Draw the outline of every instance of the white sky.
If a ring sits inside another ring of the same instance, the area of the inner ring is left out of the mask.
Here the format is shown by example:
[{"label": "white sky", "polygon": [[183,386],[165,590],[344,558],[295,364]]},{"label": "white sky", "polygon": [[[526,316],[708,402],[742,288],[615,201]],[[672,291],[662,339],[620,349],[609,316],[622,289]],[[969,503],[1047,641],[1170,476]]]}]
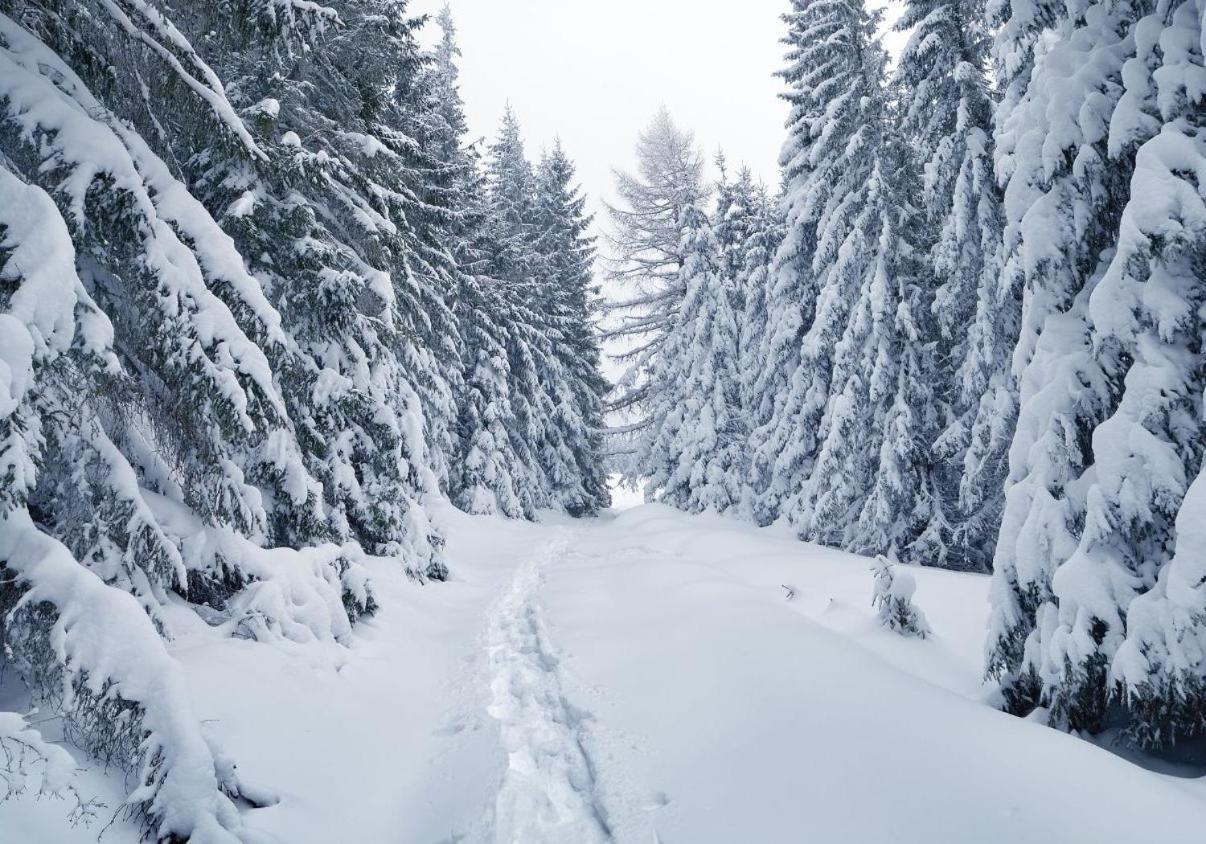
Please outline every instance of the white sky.
[{"label": "white sky", "polygon": [[[681,125],[692,129],[709,159],[722,146],[732,168],[744,162],[772,187],[777,185],[777,158],[787,112],[774,71],[781,65],[780,15],[788,0],[744,0],[723,3],[712,0],[450,0],[461,50],[462,91],[473,136],[493,137],[508,100],[517,113],[531,159],[559,135],[596,210],[599,195],[610,195],[612,166],[631,167],[633,142],[662,101]],[[437,12],[444,0],[413,0],[413,12]]]},{"label": "white sky", "polygon": [[[778,184],[777,156],[783,139],[787,105],[777,96],[783,86],[774,74],[782,65],[784,27],[778,16],[788,8],[788,0],[450,0],[461,50],[462,92],[473,137],[493,138],[507,101],[516,110],[531,159],[558,136],[577,166],[579,179],[596,212],[599,199],[611,196],[612,167],[631,168],[633,141],[661,103],[665,103],[679,124],[693,130],[708,160],[723,147],[731,170],[745,163],[773,190]],[[437,13],[445,0],[412,0],[411,11]]]}]

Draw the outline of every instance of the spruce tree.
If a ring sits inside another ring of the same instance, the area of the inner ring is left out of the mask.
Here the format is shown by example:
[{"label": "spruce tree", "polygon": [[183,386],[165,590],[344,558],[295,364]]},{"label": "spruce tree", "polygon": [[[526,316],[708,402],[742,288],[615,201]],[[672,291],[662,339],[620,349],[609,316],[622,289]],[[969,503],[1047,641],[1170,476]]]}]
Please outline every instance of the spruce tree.
[{"label": "spruce tree", "polygon": [[[770,329],[782,312],[770,311],[772,272],[772,261],[782,240],[782,222],[777,205],[760,185],[754,189],[748,235],[744,244],[741,266],[736,277],[736,286],[741,304],[739,319],[739,369],[741,377],[741,404],[752,444],[773,416],[780,393],[767,387],[773,380],[766,375],[778,368],[776,354],[784,352],[780,345],[785,337],[771,333]],[[741,514],[759,523],[768,521],[759,493],[766,489],[768,461],[757,451],[747,461]]]},{"label": "spruce tree", "polygon": [[[843,246],[863,203],[881,133],[883,54],[873,42],[874,21],[859,3],[794,0],[786,20],[787,66],[781,74],[789,87],[786,97],[791,107],[787,137],[780,157],[784,181],[785,233],[773,259],[766,302],[768,366],[755,387],[760,403],[771,404],[766,421],[753,432],[753,473],[756,517],[763,524],[812,505],[798,500],[821,449],[820,426],[829,401],[834,352],[857,296],[860,272],[850,264],[865,262],[866,253]],[[873,223],[872,211],[860,218]]]},{"label": "spruce tree", "polygon": [[1012,364],[1019,383],[1020,415],[1011,448],[1005,507],[995,553],[988,646],[988,673],[999,678],[1008,707],[1023,712],[1039,702],[1051,707],[1054,722],[1089,730],[1100,728],[1109,696],[1108,661],[1121,639],[1119,592],[1112,592],[1113,608],[1097,605],[1082,613],[1056,596],[1057,570],[1076,553],[1086,516],[1085,477],[1093,465],[1092,429],[1110,413],[1122,375],[1115,346],[1094,344],[1088,302],[1104,271],[1100,256],[1115,244],[1131,166],[1130,155],[1110,158],[1106,140],[1110,116],[1122,92],[1122,65],[1132,13],[1128,3],[1097,4],[1051,20],[1047,8],[1019,2],[999,33],[993,56],[1007,91],[996,117],[997,172],[1006,182],[1002,289],[1021,287],[1024,292],[1019,339]]},{"label": "spruce tree", "polygon": [[883,223],[876,274],[884,273],[885,287],[873,283],[872,326],[883,338],[874,342],[880,350],[871,366],[870,400],[883,402],[883,411],[876,414],[874,435],[880,446],[874,482],[859,514],[850,549],[939,566],[949,566],[945,536],[947,526],[943,512],[941,481],[934,469],[932,448],[940,425],[941,399],[936,383],[942,371],[935,351],[937,332],[931,314],[934,298],[934,279],[912,245],[918,238],[918,211],[900,198],[916,195],[905,145],[888,140],[880,152],[883,168],[894,176],[886,181],[891,193],[876,201],[882,202]]},{"label": "spruce tree", "polygon": [[[453,401],[450,385],[434,359],[455,359],[456,331],[444,298],[449,272],[444,258],[431,258],[441,209],[424,201],[434,165],[407,140],[425,104],[417,92],[422,63],[403,3],[349,2],[337,4],[338,26],[327,26],[314,38],[229,34],[225,70],[262,148],[272,151],[266,162],[193,157],[200,192],[236,241],[284,317],[293,346],[277,363],[309,467],[323,483],[332,537],[354,539],[374,553],[397,556],[414,576],[443,575],[418,498],[435,485],[428,478],[427,433],[446,431]],[[204,19],[207,29],[221,25]]]},{"label": "spruce tree", "polygon": [[[165,131],[147,119],[148,109],[176,107],[182,116],[175,128],[196,150],[234,150],[253,159],[266,156],[236,114],[217,75],[160,9],[148,4],[14,4],[0,12],[0,247],[0,306],[5,312],[4,482],[0,539],[5,664],[15,666],[39,700],[63,714],[68,731],[83,749],[136,774],[140,783],[127,808],[150,837],[186,839],[196,834],[233,842],[241,822],[234,802],[241,794],[233,768],[218,758],[191,712],[178,669],[158,638],[168,591],[196,597],[195,574],[210,588],[255,590],[256,552],[284,524],[307,530],[321,519],[316,480],[306,471],[271,361],[271,347],[288,344],[279,318],[227,237],[184,184]],[[338,607],[341,588],[348,616],[368,609],[369,599],[349,560],[330,557],[330,568],[314,559],[314,583],[298,577],[297,589],[312,588]],[[195,537],[238,546],[245,556],[200,552]]]},{"label": "spruce tree", "polygon": [[562,371],[557,386],[559,394],[554,419],[574,460],[561,468],[561,478],[553,490],[557,506],[574,515],[594,514],[611,501],[604,469],[603,442],[603,398],[610,387],[599,371],[600,351],[595,327],[597,292],[593,275],[595,254],[594,239],[589,233],[591,218],[585,208],[585,197],[577,190],[573,165],[558,140],[551,151],[545,154],[536,172],[536,249],[539,257],[544,310],[550,315],[552,352]]},{"label": "spruce tree", "polygon": [[935,531],[926,539],[923,557],[952,566],[988,569],[1001,510],[1008,449],[1016,416],[1016,403],[1010,377],[1010,356],[1017,336],[1020,290],[1002,286],[998,259],[1003,226],[1000,194],[993,174],[992,103],[986,73],[991,43],[984,4],[975,0],[912,0],[897,24],[897,29],[912,31],[898,63],[896,78],[903,100],[902,128],[913,154],[910,168],[923,175],[917,216],[919,247],[926,250],[925,268],[936,284],[933,307],[941,348],[928,379],[939,385],[935,394],[950,411],[934,449],[941,461],[937,471]]},{"label": "spruce tree", "polygon": [[[1056,652],[1074,666],[1095,665],[1098,658],[1110,659],[1110,680],[1122,682],[1122,699],[1134,712],[1129,732],[1144,745],[1163,745],[1206,730],[1206,682],[1201,651],[1206,613],[1202,590],[1201,503],[1203,364],[1203,279],[1206,273],[1206,103],[1202,3],[1164,0],[1134,24],[1135,55],[1123,68],[1124,91],[1110,121],[1109,150],[1114,160],[1135,160],[1114,254],[1088,304],[1096,345],[1113,348],[1125,367],[1118,404],[1093,432],[1094,477],[1086,493],[1085,520],[1076,552],[1059,568],[1052,588],[1059,603],[1060,632],[1071,643]],[[1060,690],[1077,701],[1078,687]],[[1069,720],[1079,714],[1068,706]]]},{"label": "spruce tree", "polygon": [[465,349],[466,367],[459,404],[458,431],[461,447],[449,484],[452,502],[466,512],[478,514],[498,513],[510,517],[533,517],[534,510],[523,456],[517,453],[512,441],[513,415],[510,399],[510,367],[506,329],[509,307],[500,283],[476,272],[471,265],[463,273],[457,300],[458,315]]},{"label": "spruce tree", "polygon": [[533,168],[527,158],[517,118],[508,105],[496,138],[490,146],[484,174],[487,206],[484,219],[487,241],[488,276],[495,282],[502,310],[500,321],[506,326],[511,414],[507,421],[512,445],[521,462],[516,472],[530,501],[527,511],[550,506],[550,479],[545,469],[556,456],[558,431],[550,427],[550,421],[543,412],[550,402],[546,392],[547,374],[538,371],[545,359],[548,325],[544,317],[538,278],[539,260],[536,250],[535,189]]},{"label": "spruce tree", "polygon": [[649,470],[646,494],[689,512],[730,510],[740,503],[745,438],[740,411],[740,386],[738,370],[738,326],[733,304],[733,282],[722,274],[722,250],[706,214],[700,208],[689,207],[683,216],[681,284],[686,291],[672,327],[666,334],[662,362],[651,382],[649,433],[638,460]]}]

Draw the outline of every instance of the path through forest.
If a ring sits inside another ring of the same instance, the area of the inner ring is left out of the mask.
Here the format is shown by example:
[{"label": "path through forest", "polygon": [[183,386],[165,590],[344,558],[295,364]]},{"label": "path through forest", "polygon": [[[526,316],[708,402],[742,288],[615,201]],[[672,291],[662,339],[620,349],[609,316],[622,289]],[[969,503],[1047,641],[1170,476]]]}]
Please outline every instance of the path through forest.
[{"label": "path through forest", "polygon": [[555,529],[549,542],[517,569],[513,582],[490,612],[487,640],[491,695],[488,712],[498,723],[500,739],[508,758],[493,811],[493,838],[539,844],[569,841],[596,844],[612,838],[596,800],[593,764],[583,743],[582,724],[590,715],[567,701],[563,687],[561,662],[548,636],[539,599],[544,567],[563,559],[574,535],[567,528]]},{"label": "path through forest", "polygon": [[[833,842],[1115,842],[1151,840],[1153,828],[1206,828],[1206,790],[1200,780],[1146,771],[1093,744],[996,711],[985,701],[980,672],[987,578],[938,570],[917,570],[917,599],[935,633],[925,641],[901,638],[879,628],[870,605],[872,577],[865,559],[800,543],[778,529],[757,530],[733,520],[645,506],[583,522],[553,517],[534,525],[439,510],[454,578],[450,583],[417,587],[382,565],[373,571],[382,606],[349,648],[290,647],[216,638],[184,613],[173,618],[175,655],[184,663],[199,713],[247,779],[277,792],[277,804],[245,813],[245,822],[267,842],[322,844],[332,841],[434,844]],[[24,801],[10,829],[48,829],[61,803]],[[111,800],[120,784],[94,772],[86,781]],[[105,836],[106,844],[133,844],[133,830],[116,824]],[[95,830],[76,830],[56,842],[94,841]]]}]

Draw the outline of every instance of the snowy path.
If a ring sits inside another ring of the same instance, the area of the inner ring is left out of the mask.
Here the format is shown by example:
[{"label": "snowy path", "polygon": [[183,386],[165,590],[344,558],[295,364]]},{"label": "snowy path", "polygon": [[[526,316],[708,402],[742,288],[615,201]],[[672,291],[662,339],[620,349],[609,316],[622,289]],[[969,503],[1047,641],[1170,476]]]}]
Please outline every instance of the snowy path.
[{"label": "snowy path", "polygon": [[[780,844],[938,844],[1044,842],[1083,844],[1192,840],[1206,825],[1204,765],[1175,777],[1143,770],[1085,741],[997,712],[984,702],[980,679],[987,582],[982,576],[919,570],[917,599],[935,632],[927,641],[901,639],[877,627],[869,601],[872,583],[867,560],[800,543],[776,530],[646,506],[580,523],[553,517],[538,525],[440,511],[454,580],[417,588],[384,563],[373,570],[382,612],[361,627],[352,648],[295,647],[216,638],[202,624],[179,619],[173,649],[185,667],[196,709],[248,781],[269,786],[282,798],[276,805],[247,812],[246,823],[267,844]],[[10,829],[53,829],[51,836],[19,835],[20,844],[81,844],[95,840],[96,830],[65,830],[62,803],[28,801],[0,806],[0,842]],[[105,844],[136,844],[135,830],[119,823],[105,833]]]},{"label": "snowy path", "polygon": [[560,535],[518,570],[511,586],[492,610],[487,634],[492,698],[488,713],[499,722],[500,736],[508,759],[493,812],[493,839],[498,842],[529,842],[533,844],[568,842],[595,844],[612,840],[596,798],[593,766],[579,730],[586,714],[567,701],[562,687],[561,662],[552,647],[540,612],[539,593],[544,567],[564,556],[572,540],[569,531],[561,528]]}]

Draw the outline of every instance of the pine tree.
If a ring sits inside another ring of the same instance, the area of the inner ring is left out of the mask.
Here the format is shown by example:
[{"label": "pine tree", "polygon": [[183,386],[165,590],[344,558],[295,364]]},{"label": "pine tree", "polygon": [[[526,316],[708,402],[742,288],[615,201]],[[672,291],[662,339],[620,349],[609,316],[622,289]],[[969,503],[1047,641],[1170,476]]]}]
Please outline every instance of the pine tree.
[{"label": "pine tree", "polygon": [[[784,181],[785,234],[772,263],[765,310],[770,314],[764,351],[770,364],[754,388],[762,403],[771,404],[767,421],[754,431],[752,444],[755,506],[757,521],[765,523],[799,509],[798,498],[821,450],[821,422],[830,398],[833,354],[857,295],[859,271],[849,265],[865,261],[866,254],[854,255],[844,241],[860,224],[855,221],[868,185],[881,129],[883,55],[873,41],[874,21],[858,3],[795,0],[785,17],[788,67],[781,73],[788,85],[787,99],[791,107],[787,138],[780,157]],[[871,212],[861,218],[864,224],[873,220]]]},{"label": "pine tree", "polygon": [[1001,509],[1008,448],[1016,415],[1016,402],[1009,375],[1010,357],[1016,338],[1021,293],[1013,287],[1002,288],[998,258],[1003,227],[1001,201],[992,170],[992,104],[986,73],[990,43],[984,4],[975,0],[912,0],[897,24],[897,30],[913,30],[897,65],[896,80],[904,96],[902,129],[914,154],[913,168],[924,174],[918,218],[920,245],[928,251],[926,267],[936,284],[933,307],[943,351],[929,379],[942,386],[935,393],[951,411],[935,447],[939,457],[936,531],[926,539],[923,557],[952,566],[988,569]]},{"label": "pine tree", "polygon": [[663,106],[639,137],[636,146],[637,173],[615,172],[616,191],[621,203],[607,207],[611,223],[608,279],[612,288],[605,307],[609,320],[602,338],[624,344],[625,349],[615,357],[625,368],[617,380],[610,406],[624,421],[614,429],[611,451],[620,471],[635,478],[643,473],[643,468],[631,461],[650,419],[644,403],[650,398],[650,379],[659,366],[663,345],[684,295],[679,272],[682,266],[680,225],[686,209],[704,202],[703,161],[691,133],[680,129]]},{"label": "pine tree", "polygon": [[649,471],[647,494],[688,512],[710,511],[723,512],[740,504],[745,439],[740,410],[740,385],[738,371],[738,326],[733,304],[733,283],[722,274],[722,249],[703,210],[691,206],[683,215],[683,234],[680,250],[683,260],[681,272],[685,294],[671,330],[666,333],[660,367],[655,371],[651,385],[649,434],[639,458]]},{"label": "pine tree", "polygon": [[588,232],[592,219],[585,209],[585,201],[574,182],[574,167],[558,141],[542,160],[536,174],[536,250],[541,262],[540,273],[544,309],[552,318],[553,353],[562,374],[556,383],[559,395],[552,421],[561,428],[563,441],[572,454],[572,462],[560,468],[561,477],[553,489],[557,505],[573,515],[593,514],[610,503],[603,454],[603,398],[609,387],[599,370],[600,352],[594,324],[597,294],[593,276],[594,240]]},{"label": "pine tree", "polygon": [[[1007,94],[996,115],[997,172],[1006,181],[1003,289],[1019,287],[1024,291],[1020,335],[1013,363],[1021,394],[1017,432],[1011,445],[1005,507],[995,553],[988,646],[988,673],[999,678],[1009,708],[1024,712],[1039,701],[1051,707],[1053,720],[1074,728],[1098,729],[1108,701],[1108,659],[1122,638],[1117,602],[1111,609],[1098,604],[1083,614],[1056,596],[1057,570],[1076,554],[1086,513],[1084,479],[1095,458],[1090,434],[1114,404],[1120,372],[1115,348],[1094,345],[1088,311],[1089,298],[1102,276],[1101,254],[1115,243],[1131,165],[1129,155],[1110,160],[1106,146],[1109,118],[1122,91],[1121,74],[1132,10],[1126,3],[1095,5],[1051,22],[1051,10],[1020,2],[1001,30],[993,52]],[[1126,597],[1114,591],[1111,602]],[[1053,27],[1040,41],[1039,31]]]},{"label": "pine tree", "polygon": [[[1135,54],[1123,68],[1124,91],[1110,121],[1109,150],[1114,160],[1135,160],[1128,201],[1122,213],[1116,250],[1088,305],[1096,344],[1114,348],[1125,367],[1118,403],[1093,432],[1094,476],[1086,494],[1085,519],[1076,551],[1059,569],[1052,588],[1059,603],[1060,633],[1070,641],[1056,653],[1075,667],[1110,659],[1109,687],[1117,680],[1134,715],[1129,730],[1142,744],[1159,745],[1206,730],[1206,678],[1201,657],[1206,606],[1202,593],[1201,531],[1202,399],[1206,384],[1202,343],[1206,239],[1206,102],[1202,2],[1163,1],[1133,25]],[[1084,693],[1075,687],[1059,692],[1065,697]],[[1080,715],[1069,706],[1069,719]]]}]

